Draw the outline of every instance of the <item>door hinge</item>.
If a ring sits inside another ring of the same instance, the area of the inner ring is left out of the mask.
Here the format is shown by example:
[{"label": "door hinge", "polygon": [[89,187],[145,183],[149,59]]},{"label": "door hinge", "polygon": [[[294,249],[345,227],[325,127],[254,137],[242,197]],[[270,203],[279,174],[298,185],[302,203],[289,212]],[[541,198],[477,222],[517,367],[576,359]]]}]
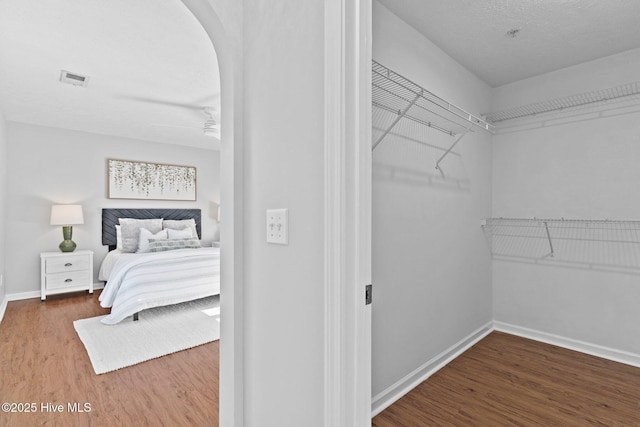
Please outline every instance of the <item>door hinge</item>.
[{"label": "door hinge", "polygon": [[365,288],[365,305],[368,305],[372,303],[372,284],[368,284]]}]

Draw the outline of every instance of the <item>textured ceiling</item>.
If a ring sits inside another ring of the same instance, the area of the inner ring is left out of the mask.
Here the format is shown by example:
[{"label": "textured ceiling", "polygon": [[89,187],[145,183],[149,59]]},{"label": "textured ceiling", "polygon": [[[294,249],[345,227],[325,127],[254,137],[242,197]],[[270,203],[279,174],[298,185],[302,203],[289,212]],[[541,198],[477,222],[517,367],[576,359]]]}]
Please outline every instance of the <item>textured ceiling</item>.
[{"label": "textured ceiling", "polygon": [[[576,64],[640,47],[640,1],[634,0],[378,0],[386,7],[489,85],[495,87]],[[517,30],[514,38],[507,34],[510,30]]]},{"label": "textured ceiling", "polygon": [[[219,75],[215,51],[203,28],[180,0],[48,0],[44,1],[0,0],[0,109],[8,120],[132,138],[219,150],[219,139],[205,136],[202,130],[206,117],[202,107],[212,107],[219,111]],[[90,76],[89,85],[84,88],[59,83],[61,69]]]}]

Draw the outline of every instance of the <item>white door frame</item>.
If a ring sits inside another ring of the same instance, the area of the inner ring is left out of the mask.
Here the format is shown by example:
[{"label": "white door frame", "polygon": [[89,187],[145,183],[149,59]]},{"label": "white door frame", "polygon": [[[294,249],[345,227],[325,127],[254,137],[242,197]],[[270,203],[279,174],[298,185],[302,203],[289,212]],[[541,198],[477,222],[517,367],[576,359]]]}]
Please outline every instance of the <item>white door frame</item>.
[{"label": "white door frame", "polygon": [[372,162],[371,139],[371,62],[372,9],[371,0],[325,0],[325,254],[325,426],[369,426],[371,422],[371,306],[365,305],[365,286],[371,282],[371,174]]},{"label": "white door frame", "polygon": [[[369,426],[371,419],[371,307],[364,304],[365,285],[371,283],[371,110],[370,87],[372,0],[324,0],[325,65],[325,186],[324,190],[325,208],[325,301],[325,381],[324,426]],[[243,188],[244,166],[242,136],[242,79],[233,79],[242,73],[242,61],[211,4],[200,0],[182,0],[202,25],[214,44],[220,68],[222,112],[221,185],[222,214],[221,233],[222,256],[221,261],[221,312],[224,320],[221,325],[220,362],[220,426],[240,426],[244,425],[243,318]]]}]

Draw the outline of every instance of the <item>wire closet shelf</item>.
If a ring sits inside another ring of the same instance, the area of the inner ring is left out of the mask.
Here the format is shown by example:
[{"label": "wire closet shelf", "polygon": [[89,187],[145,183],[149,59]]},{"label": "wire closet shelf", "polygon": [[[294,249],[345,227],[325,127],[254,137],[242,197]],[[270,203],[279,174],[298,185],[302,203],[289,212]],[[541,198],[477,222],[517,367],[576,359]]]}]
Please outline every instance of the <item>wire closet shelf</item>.
[{"label": "wire closet shelf", "polygon": [[622,269],[640,272],[640,220],[595,220],[520,218],[488,218],[481,221],[481,226],[490,246],[493,257],[516,259],[537,262],[558,263],[589,268],[604,269]]},{"label": "wire closet shelf", "polygon": [[601,105],[614,102],[640,100],[640,82],[632,82],[610,88],[602,89],[544,101],[510,108],[499,111],[482,114],[488,122],[494,124],[509,120],[531,116],[568,110],[576,110],[581,107]]},{"label": "wire closet shelf", "polygon": [[453,104],[377,62],[372,61],[372,103],[373,107],[390,113],[393,118],[388,122],[380,125],[381,129],[373,138],[373,151],[380,145],[401,120],[409,120],[423,126],[428,127],[458,138],[444,156],[446,156],[463,135],[475,128],[490,132],[494,130],[493,125]]}]

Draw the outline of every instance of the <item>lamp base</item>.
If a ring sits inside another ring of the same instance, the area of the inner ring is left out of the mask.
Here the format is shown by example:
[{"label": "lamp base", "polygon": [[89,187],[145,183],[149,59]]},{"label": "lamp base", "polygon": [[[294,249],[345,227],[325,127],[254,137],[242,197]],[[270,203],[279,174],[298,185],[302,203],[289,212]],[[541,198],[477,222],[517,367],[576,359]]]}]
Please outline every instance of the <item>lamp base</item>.
[{"label": "lamp base", "polygon": [[64,241],[60,243],[59,248],[62,252],[73,252],[76,248],[77,247],[76,243],[71,240],[64,240]]},{"label": "lamp base", "polygon": [[72,234],[72,226],[63,226],[63,236],[64,240],[60,243],[59,248],[62,252],[73,252],[77,247],[76,243],[71,240]]}]

